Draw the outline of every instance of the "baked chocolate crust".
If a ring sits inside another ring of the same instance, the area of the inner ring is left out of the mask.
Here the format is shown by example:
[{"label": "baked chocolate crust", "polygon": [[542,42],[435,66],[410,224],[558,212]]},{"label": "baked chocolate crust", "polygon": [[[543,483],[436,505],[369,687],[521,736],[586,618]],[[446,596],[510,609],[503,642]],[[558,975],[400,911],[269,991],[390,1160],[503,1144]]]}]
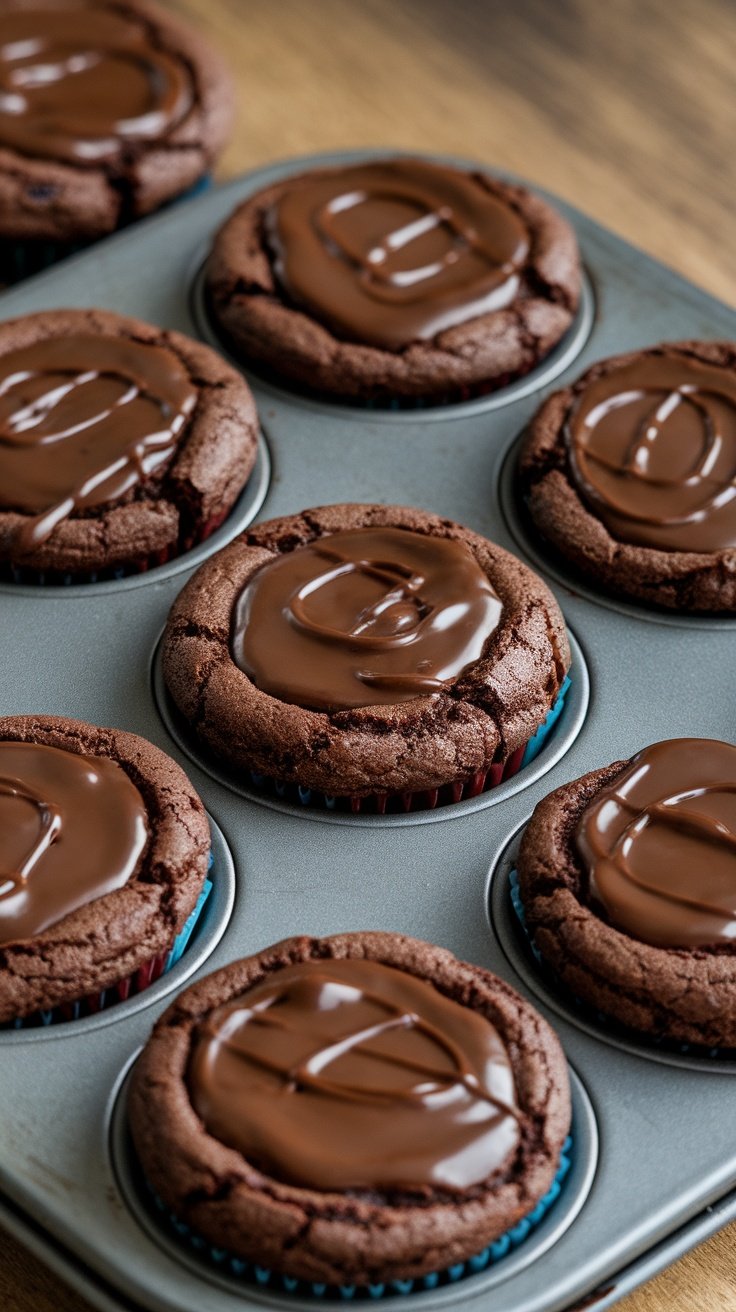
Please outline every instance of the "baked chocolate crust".
[{"label": "baked chocolate crust", "polygon": [[[0,324],[0,355],[51,338],[84,333],[122,338],[165,347],[180,359],[199,395],[171,463],[163,473],[142,483],[122,501],[73,514],[56,526],[50,537],[31,551],[20,554],[15,543],[16,531],[30,516],[3,507],[0,496],[0,562],[33,570],[83,574],[141,562],[160,552],[178,553],[205,533],[209,522],[222,518],[231,508],[251,473],[257,453],[258,423],[254,399],[244,379],[211,349],[173,330],[166,330],[101,309],[44,311]],[[5,489],[4,498],[12,496],[12,489]]]},{"label": "baked chocolate crust", "polygon": [[[0,232],[4,238],[20,241],[49,240],[63,243],[94,239],[113,231],[122,223],[149,213],[188,189],[209,169],[230,136],[234,109],[234,96],[230,74],[220,55],[203,43],[201,35],[150,0],[80,0],[80,4],[94,5],[143,22],[150,33],[154,44],[180,58],[192,77],[194,100],[189,113],[169,132],[155,140],[121,143],[120,158],[110,165],[77,166],[52,159],[34,158],[6,147],[0,148]],[[12,9],[38,8],[38,0],[8,0]]]},{"label": "baked chocolate crust", "polygon": [[107,757],[118,763],[143,795],[151,832],[139,872],[120,888],[86,904],[34,937],[0,946],[0,1022],[5,1022],[87,996],[118,982],[168,948],[194,908],[206,877],[210,840],[209,825],[201,802],[181,768],[160,750],[138,735],[55,716],[0,717],[0,740],[41,743],[75,753]]},{"label": "baked chocolate crust", "polygon": [[[250,770],[337,796],[368,796],[377,792],[425,789],[466,778],[508,756],[532,737],[555,701],[571,660],[563,617],[545,583],[514,556],[470,530],[424,511],[394,506],[349,504],[322,507],[260,524],[248,530],[200,568],[181,593],[170,612],[163,644],[163,673],[172,698],[202,744],[235,769]],[[275,555],[332,533],[368,526],[390,526],[465,543],[489,578],[504,606],[499,626],[490,637],[484,657],[445,691],[384,707],[371,706],[334,712],[314,711],[279,700],[259,690],[233,660],[230,648],[233,606],[253,573]]]},{"label": "baked chocolate crust", "polygon": [[609,593],[658,607],[687,612],[736,613],[736,549],[710,553],[660,550],[617,540],[583,500],[572,479],[564,434],[571,407],[585,386],[641,358],[678,353],[732,371],[736,370],[736,343],[685,341],[666,343],[597,362],[573,384],[554,393],[540,408],[528,428],[519,457],[518,487],[537,530],[575,570]]},{"label": "baked chocolate crust", "polygon": [[[570,225],[549,205],[526,190],[479,172],[472,175],[478,183],[517,212],[530,232],[531,250],[517,298],[507,308],[479,316],[439,333],[431,341],[418,341],[397,352],[341,340],[316,319],[289,303],[276,282],[264,231],[264,215],[283,193],[301,181],[295,176],[262,190],[240,205],[215,237],[207,274],[208,295],[215,320],[235,354],[302,388],[343,398],[388,400],[394,396],[439,401],[466,388],[501,386],[532,369],[558,342],[572,323],[579,301],[580,269],[576,238]],[[301,176],[313,178],[330,174],[328,169]]]},{"label": "baked chocolate crust", "polygon": [[590,773],[552,792],[537,805],[523,837],[516,868],[528,928],[542,957],[574,996],[640,1034],[708,1047],[736,1047],[736,951],[732,948],[673,949],[650,946],[613,927],[588,905],[585,870],[573,842],[574,831],[585,808],[601,789],[613,781],[632,762],[620,761]]},{"label": "baked chocolate crust", "polygon": [[[229,965],[183,992],[159,1021],[135,1069],[127,1105],[135,1146],[147,1179],[171,1210],[212,1244],[289,1276],[339,1285],[408,1278],[443,1269],[478,1252],[527,1214],[550,1187],[571,1119],[566,1060],[556,1036],[539,1014],[504,982],[482,968],[460,962],[446,950],[399,934],[370,932],[316,939],[301,937],[286,940],[252,957]],[[520,1146],[507,1171],[450,1199],[438,1191],[421,1198],[320,1192],[283,1183],[260,1173],[241,1154],[208,1135],[192,1106],[185,1077],[196,1026],[211,1010],[233,998],[272,971],[299,960],[359,957],[397,967],[432,983],[440,992],[486,1016],[498,1031],[511,1056],[522,1117]]]}]

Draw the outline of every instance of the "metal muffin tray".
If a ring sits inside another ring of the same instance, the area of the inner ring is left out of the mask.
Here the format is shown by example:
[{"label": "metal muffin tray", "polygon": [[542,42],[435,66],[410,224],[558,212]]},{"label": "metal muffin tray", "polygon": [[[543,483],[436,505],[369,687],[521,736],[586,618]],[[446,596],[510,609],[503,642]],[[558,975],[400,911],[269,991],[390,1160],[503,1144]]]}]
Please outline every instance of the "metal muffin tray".
[{"label": "metal muffin tray", "polygon": [[[251,377],[264,430],[258,466],[236,510],[213,538],[186,556],[139,577],[84,586],[0,585],[1,713],[59,713],[139,732],[181,760],[214,819],[215,887],[192,946],[177,967],[145,993],[98,1015],[54,1027],[0,1032],[0,1220],[101,1309],[159,1312],[236,1312],[257,1307],[318,1309],[320,1300],[298,1298],[235,1280],[171,1237],[154,1216],[140,1186],[125,1129],[124,1088],[128,1070],[156,1018],[183,982],[291,934],[378,928],[409,932],[499,972],[546,1014],[561,1038],[574,1076],[574,1161],[559,1200],[524,1244],[486,1271],[445,1287],[381,1301],[419,1311],[440,1306],[519,1312],[605,1307],[736,1215],[736,1061],[670,1052],[622,1038],[575,1012],[535,970],[510,918],[506,881],[515,838],[538,800],[553,787],[663,737],[687,735],[736,739],[735,620],[659,614],[604,598],[572,578],[530,537],[513,490],[513,457],[521,431],[545,395],[602,356],[669,338],[736,336],[736,318],[727,308],[553,197],[577,229],[587,275],[581,312],[565,342],[530,376],[488,398],[431,410],[367,410],[310,400]],[[194,567],[252,520],[345,500],[404,502],[452,517],[528,559],[556,592],[574,639],[573,682],[565,711],[539,757],[511,781],[480,797],[427,813],[380,817],[308,810],[255,792],[203,758],[174,717],[162,687],[155,653],[169,606]],[[363,153],[293,161],[260,170],[100,244],[0,297],[2,318],[55,307],[96,305],[137,316],[217,343],[202,296],[201,266],[214,230],[245,195],[306,165],[368,157]]]}]

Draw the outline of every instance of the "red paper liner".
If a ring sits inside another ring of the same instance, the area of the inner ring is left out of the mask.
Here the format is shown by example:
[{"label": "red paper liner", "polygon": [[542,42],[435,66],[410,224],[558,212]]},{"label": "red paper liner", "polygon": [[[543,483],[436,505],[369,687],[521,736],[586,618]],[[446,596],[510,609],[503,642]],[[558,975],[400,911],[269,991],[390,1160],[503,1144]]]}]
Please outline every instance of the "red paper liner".
[{"label": "red paper liner", "polygon": [[492,764],[488,769],[479,771],[467,780],[460,780],[428,790],[391,792],[365,797],[351,797],[347,799],[352,814],[383,814],[397,811],[407,813],[422,810],[429,810],[478,796],[516,774],[521,767],[526,747],[525,743],[508,757],[505,762]]},{"label": "red paper liner", "polygon": [[62,1022],[73,1021],[85,1016],[95,1015],[143,992],[164,974],[173,944],[138,968],[134,972],[113,984],[78,999],[63,1002],[52,1008],[38,1011],[27,1016],[0,1025],[0,1029],[20,1029],[46,1027]]},{"label": "red paper liner", "polygon": [[483,768],[470,777],[457,780],[431,789],[390,791],[366,796],[330,796],[320,791],[295,783],[287,783],[252,771],[250,776],[255,788],[272,792],[279,798],[295,802],[302,806],[364,814],[408,813],[435,809],[477,796],[492,789],[519,772],[524,767],[534,761],[544,746],[563,712],[566,697],[571,685],[570,677],[566,674],[551,707],[531,738],[502,761]]},{"label": "red paper liner", "polygon": [[208,539],[224,523],[232,507],[212,517],[196,530],[191,532],[176,545],[171,545],[136,560],[96,571],[80,572],[53,570],[42,571],[6,563],[0,569],[0,577],[10,582],[42,586],[46,585],[65,586],[120,579],[145,573],[152,569],[168,563]]},{"label": "red paper liner", "polygon": [[317,790],[308,789],[296,784],[289,784],[255,773],[251,774],[252,781],[259,790],[272,792],[282,799],[321,809],[347,811],[353,814],[369,814],[406,813],[431,810],[482,794],[516,774],[523,765],[527,744],[523,744],[502,762],[496,763],[477,772],[468,779],[457,780],[431,789],[390,791],[364,796],[348,796],[330,797]]}]

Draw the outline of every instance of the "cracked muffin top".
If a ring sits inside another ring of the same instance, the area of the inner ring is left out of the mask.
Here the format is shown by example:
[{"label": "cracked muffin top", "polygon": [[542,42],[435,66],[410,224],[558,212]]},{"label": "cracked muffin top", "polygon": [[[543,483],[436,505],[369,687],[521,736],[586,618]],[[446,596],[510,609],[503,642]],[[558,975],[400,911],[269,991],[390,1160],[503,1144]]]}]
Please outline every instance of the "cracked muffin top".
[{"label": "cracked muffin top", "polygon": [[305,389],[356,400],[417,399],[432,403],[493,389],[528,371],[545,356],[570,326],[578,304],[580,275],[576,238],[566,221],[547,204],[524,189],[480,172],[465,171],[425,159],[401,158],[370,161],[311,172],[273,184],[244,201],[217,234],[208,268],[208,295],[217,324],[238,355]]},{"label": "cracked muffin top", "polygon": [[520,561],[488,540],[444,518],[406,507],[348,504],[321,507],[254,526],[206,563],[189,582],[171,609],[163,644],[163,671],[170,696],[202,745],[242,776],[243,769],[338,797],[366,797],[390,791],[433,789],[468,778],[511,756],[532,738],[556,700],[571,660],[562,614],[545,584]]},{"label": "cracked muffin top", "polygon": [[596,362],[577,380],[549,396],[530,423],[519,454],[518,487],[535,529],[579,575],[605,592],[656,607],[686,612],[736,613],[736,342],[693,340],[663,343]]},{"label": "cracked muffin top", "polygon": [[669,739],[644,748],[630,759],[598,769],[556,790],[538,804],[523,837],[517,867],[526,923],[540,954],[571,994],[605,1015],[653,1039],[732,1049],[736,1042],[736,746],[716,739]]},{"label": "cracked muffin top", "polygon": [[189,188],[206,172],[228,137],[232,114],[230,80],[219,58],[202,43],[200,36],[146,0],[8,0],[0,14],[0,223],[0,233],[9,239],[73,241],[97,237],[155,208]]},{"label": "cracked muffin top", "polygon": [[550,1187],[570,1121],[570,1095],[565,1059],[555,1034],[538,1013],[501,979],[428,943],[395,933],[363,932],[324,938],[293,937],[214,973],[180,995],[158,1022],[133,1074],[128,1107],[134,1142],[147,1181],[173,1213],[212,1244],[283,1274],[332,1285],[363,1284],[427,1274],[476,1254],[532,1210]]},{"label": "cracked muffin top", "polygon": [[94,571],[147,565],[176,554],[204,537],[229,510],[250,474],[257,451],[257,422],[253,400],[245,381],[210,349],[180,334],[101,310],[55,310],[0,324],[0,563],[9,568],[84,576]]},{"label": "cracked muffin top", "polygon": [[15,716],[0,719],[0,1025],[92,995],[128,977],[169,948],[195,906],[205,880],[210,843],[208,822],[202,803],[181,768],[163,752],[138,735],[55,716]]}]

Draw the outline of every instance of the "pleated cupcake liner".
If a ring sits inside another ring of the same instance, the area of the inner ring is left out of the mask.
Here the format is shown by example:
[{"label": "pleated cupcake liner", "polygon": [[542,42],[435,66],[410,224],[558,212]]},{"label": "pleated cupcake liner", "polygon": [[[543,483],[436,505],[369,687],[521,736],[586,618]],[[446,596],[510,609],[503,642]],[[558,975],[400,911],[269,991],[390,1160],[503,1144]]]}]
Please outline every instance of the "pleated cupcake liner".
[{"label": "pleated cupcake liner", "polygon": [[478,772],[469,779],[460,780],[431,789],[388,792],[361,797],[351,796],[333,796],[293,783],[287,783],[254,771],[249,772],[250,781],[256,789],[293,804],[332,811],[342,811],[354,814],[395,814],[431,810],[481,795],[517,774],[538,756],[562,713],[571,681],[566,675],[554,704],[532,738],[504,760]]},{"label": "pleated cupcake liner", "polygon": [[499,1262],[520,1247],[546,1216],[561,1194],[564,1181],[570,1169],[573,1147],[572,1138],[568,1136],[563,1145],[557,1170],[550,1188],[531,1211],[514,1226],[477,1254],[448,1268],[419,1277],[401,1280],[397,1279],[365,1285],[350,1284],[342,1286],[306,1281],[279,1273],[259,1264],[239,1258],[223,1248],[215,1247],[174,1214],[151,1188],[147,1186],[154,1205],[170,1232],[215,1268],[247,1284],[277,1292],[338,1301],[378,1299],[424,1292],[455,1283],[480,1273]]},{"label": "pleated cupcake liner", "polygon": [[7,563],[0,565],[0,581],[35,586],[69,586],[121,579],[142,574],[176,559],[209,538],[226,520],[230,508],[207,521],[197,532],[190,533],[177,544],[119,566],[89,572],[70,572],[50,570],[36,570]]},{"label": "pleated cupcake liner", "polygon": [[[14,242],[10,240],[0,242],[0,288],[12,286],[25,279],[52,267],[70,256],[87,250],[104,237],[76,242],[70,242],[34,240]],[[200,195],[212,185],[211,174],[206,174],[184,193],[173,198],[159,209],[164,210]],[[119,225],[115,232],[132,226],[138,220],[133,219]]]},{"label": "pleated cupcake liner", "polygon": [[[138,969],[111,986],[74,1001],[61,1003],[50,1009],[39,1010],[31,1015],[0,1024],[0,1030],[15,1030],[46,1027],[100,1013],[143,992],[177,964],[185,952],[213,886],[211,879],[206,879],[194,908],[169,948],[142,965]],[[210,853],[209,870],[212,866],[212,857]]]},{"label": "pleated cupcake liner", "polygon": [[528,927],[520,889],[517,870],[513,869],[509,873],[509,894],[514,911],[531,953],[546,978],[556,991],[585,1018],[594,1022],[609,1033],[662,1050],[705,1059],[736,1060],[736,1049],[683,1043],[665,1036],[656,1036],[633,1029],[614,1017],[608,1015],[574,994],[557,975],[541,954]]}]

